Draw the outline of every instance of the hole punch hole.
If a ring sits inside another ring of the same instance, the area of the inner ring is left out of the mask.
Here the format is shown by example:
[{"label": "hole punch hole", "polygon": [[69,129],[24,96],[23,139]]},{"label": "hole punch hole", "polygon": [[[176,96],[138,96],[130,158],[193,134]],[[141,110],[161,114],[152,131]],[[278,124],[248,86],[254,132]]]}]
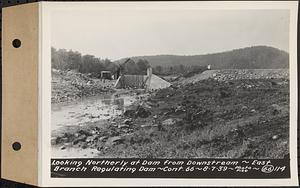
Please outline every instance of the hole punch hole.
[{"label": "hole punch hole", "polygon": [[18,39],[14,39],[12,43],[12,44],[15,48],[19,48],[21,45],[21,41]]},{"label": "hole punch hole", "polygon": [[12,145],[13,150],[18,151],[21,149],[21,144],[18,142],[14,142]]}]

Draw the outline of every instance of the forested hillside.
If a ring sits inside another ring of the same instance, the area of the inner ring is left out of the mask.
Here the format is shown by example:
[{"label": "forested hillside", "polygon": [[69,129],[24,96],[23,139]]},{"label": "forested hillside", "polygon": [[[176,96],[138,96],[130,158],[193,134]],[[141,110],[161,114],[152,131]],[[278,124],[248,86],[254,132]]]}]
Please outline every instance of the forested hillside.
[{"label": "forested hillside", "polygon": [[[163,67],[178,66],[182,65],[187,66],[199,65],[204,66],[211,64],[212,69],[268,69],[289,68],[289,54],[286,52],[272,47],[264,46],[254,46],[235,50],[212,54],[200,55],[187,56],[167,55],[145,56],[132,57],[133,60],[144,59],[148,61],[152,67],[161,66]],[[126,59],[122,59],[116,62],[122,62]],[[161,69],[161,67],[158,68]]]},{"label": "forested hillside", "polygon": [[63,70],[76,70],[81,73],[91,73],[97,76],[103,70],[112,72],[113,73],[120,69],[126,74],[146,74],[147,67],[152,66],[154,74],[165,75],[169,75],[176,74],[187,75],[201,72],[206,70],[207,65],[211,65],[211,69],[280,69],[289,67],[289,55],[288,53],[272,47],[262,46],[254,46],[256,47],[251,47],[219,53],[202,55],[186,56],[167,55],[145,56],[139,56],[130,58],[126,58],[113,62],[111,60],[98,58],[91,55],[83,55],[78,52],[75,52],[71,50],[59,49],[52,48],[52,68]]}]

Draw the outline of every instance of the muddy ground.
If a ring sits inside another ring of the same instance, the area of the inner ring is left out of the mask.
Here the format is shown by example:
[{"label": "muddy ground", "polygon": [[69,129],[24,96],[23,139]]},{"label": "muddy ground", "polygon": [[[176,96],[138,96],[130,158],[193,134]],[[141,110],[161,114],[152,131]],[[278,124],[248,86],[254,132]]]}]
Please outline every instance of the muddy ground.
[{"label": "muddy ground", "polygon": [[128,109],[123,114],[107,120],[88,123],[84,126],[69,126],[52,133],[51,145],[63,151],[72,148],[81,151],[93,149],[93,156],[102,157],[120,157],[175,158],[198,158],[215,157],[238,158],[280,158],[287,157],[289,153],[289,81],[285,79],[258,79],[222,81],[211,79],[183,85],[176,85],[156,92],[150,93],[149,97],[143,98],[136,102]]}]

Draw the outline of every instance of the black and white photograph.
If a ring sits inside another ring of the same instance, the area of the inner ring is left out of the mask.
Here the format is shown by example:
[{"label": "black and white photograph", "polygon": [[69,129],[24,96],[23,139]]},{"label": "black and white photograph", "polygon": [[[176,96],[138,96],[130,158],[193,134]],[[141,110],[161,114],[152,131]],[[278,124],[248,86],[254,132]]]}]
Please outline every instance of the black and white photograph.
[{"label": "black and white photograph", "polygon": [[298,28],[298,1],[86,1],[66,2],[32,1],[15,6],[9,1],[3,9],[2,54],[3,106],[2,120],[1,178],[10,181],[43,187],[232,187],[299,186],[298,163],[298,54],[297,50]]},{"label": "black and white photograph", "polygon": [[198,10],[188,9],[120,9],[92,11],[83,9],[78,10],[58,11],[51,17],[51,156],[62,158],[217,158],[279,159],[289,158],[290,81],[289,66],[289,33],[290,14],[288,9],[251,9],[247,10],[213,9]]}]

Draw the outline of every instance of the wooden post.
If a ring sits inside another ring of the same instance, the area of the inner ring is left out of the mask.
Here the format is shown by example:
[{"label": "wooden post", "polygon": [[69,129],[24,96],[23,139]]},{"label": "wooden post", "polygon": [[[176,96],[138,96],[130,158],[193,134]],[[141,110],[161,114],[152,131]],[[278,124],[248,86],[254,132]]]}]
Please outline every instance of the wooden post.
[{"label": "wooden post", "polygon": [[146,89],[149,90],[150,90],[151,79],[152,75],[152,67],[149,67],[147,70],[147,78]]}]

